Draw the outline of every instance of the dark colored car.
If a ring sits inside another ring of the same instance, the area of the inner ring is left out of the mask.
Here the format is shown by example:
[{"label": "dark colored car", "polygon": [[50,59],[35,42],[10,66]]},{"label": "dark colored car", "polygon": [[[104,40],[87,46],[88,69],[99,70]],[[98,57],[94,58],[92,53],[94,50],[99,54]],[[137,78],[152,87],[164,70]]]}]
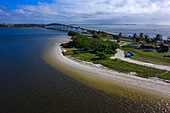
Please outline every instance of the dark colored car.
[{"label": "dark colored car", "polygon": [[125,58],[130,57],[131,57],[131,54],[129,53],[128,52],[125,56]]},{"label": "dark colored car", "polygon": [[131,56],[134,56],[134,53],[128,51],[129,54],[131,54]]}]

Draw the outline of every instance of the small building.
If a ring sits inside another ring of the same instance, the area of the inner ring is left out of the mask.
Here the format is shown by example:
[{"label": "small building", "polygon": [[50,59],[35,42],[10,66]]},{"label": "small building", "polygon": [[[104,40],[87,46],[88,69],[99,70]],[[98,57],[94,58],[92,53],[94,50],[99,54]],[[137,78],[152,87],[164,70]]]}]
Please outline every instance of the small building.
[{"label": "small building", "polygon": [[4,22],[6,23],[3,23],[3,25],[9,27],[13,25],[13,23],[8,22]]}]

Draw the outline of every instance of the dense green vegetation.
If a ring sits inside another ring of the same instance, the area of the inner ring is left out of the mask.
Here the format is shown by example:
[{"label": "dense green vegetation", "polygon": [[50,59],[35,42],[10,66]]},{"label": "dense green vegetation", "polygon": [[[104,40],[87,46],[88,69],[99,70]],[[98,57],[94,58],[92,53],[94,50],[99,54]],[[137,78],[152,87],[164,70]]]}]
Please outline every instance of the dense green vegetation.
[{"label": "dense green vegetation", "polygon": [[[74,49],[72,48],[66,48],[67,51],[64,53],[63,54],[67,56],[70,56],[76,58],[80,60],[88,61],[89,63],[92,59],[96,59],[97,58],[96,54],[91,53],[83,51],[79,51]],[[79,54],[75,54],[76,50],[78,53]]]},{"label": "dense green vegetation", "polygon": [[142,33],[139,34],[139,37],[135,32],[132,37],[133,43],[133,44],[137,44],[144,48],[153,48],[157,49],[158,52],[167,52],[169,50],[170,42],[170,38],[168,37],[166,41],[166,44],[163,43],[162,35],[158,34],[156,34],[156,37],[150,38],[150,37],[149,35],[145,35]]},{"label": "dense green vegetation", "polygon": [[94,38],[102,39],[110,37],[112,37],[112,36],[103,31],[98,31],[92,30],[94,31],[90,31],[90,34],[92,34]]},{"label": "dense green vegetation", "polygon": [[68,36],[70,36],[79,35],[80,33],[72,31],[71,30],[68,34]]},{"label": "dense green vegetation", "polygon": [[[166,43],[163,43],[162,35],[158,34],[156,34],[156,37],[150,38],[150,36],[146,35],[145,35],[142,33],[139,34],[139,37],[135,32],[132,37],[133,42],[131,43],[132,45],[132,47],[130,44],[122,47],[122,48],[125,52],[126,54],[129,51],[134,53],[135,55],[132,57],[131,58],[138,60],[140,60],[146,62],[156,63],[161,64],[170,65],[170,58],[168,57],[162,57],[165,55],[170,55],[170,52],[168,52],[169,48],[170,40],[170,38],[167,38]],[[138,47],[134,47],[133,44],[138,45]]]},{"label": "dense green vegetation", "polygon": [[[72,41],[63,44],[61,45],[67,49],[68,50],[64,53],[62,54],[67,55],[68,55],[77,59],[95,63],[100,64],[114,70],[127,73],[134,72],[135,72],[137,76],[140,76],[148,78],[149,77],[157,77],[170,80],[170,72],[165,73],[167,72],[166,71],[149,67],[139,65],[119,60],[120,59],[110,60],[109,58],[111,55],[116,53],[116,49],[120,46],[118,44],[113,41],[105,40],[104,41],[102,35],[101,31],[100,33],[93,32],[92,34],[94,35],[86,35],[79,33],[73,32],[69,32],[68,35],[72,36]],[[153,48],[154,49],[149,49],[145,46],[143,46],[147,48],[143,49],[136,49],[136,50],[140,51],[142,50],[142,51],[141,53],[138,54],[134,51],[135,49],[135,47],[127,46],[123,46],[123,50],[125,50],[125,52],[130,51],[134,53],[135,53],[135,54],[134,58],[138,57],[138,56],[143,52],[144,54],[146,50],[148,51],[145,53],[149,53],[144,57],[142,56],[139,58],[143,57],[143,59],[147,59],[148,60],[153,59],[150,61],[156,61],[159,59],[160,62],[162,62],[163,60],[159,58],[164,56],[160,55],[164,53],[159,53]],[[119,36],[113,38],[119,42],[121,36],[121,32],[119,35]],[[163,61],[167,63],[165,64],[169,64],[169,58],[165,58]],[[148,57],[148,55],[151,51],[152,52],[150,57]],[[155,58],[154,55],[158,55]],[[140,36],[142,37],[142,33]],[[98,36],[95,35],[97,34]],[[78,49],[73,49],[76,48]]]},{"label": "dense green vegetation", "polygon": [[104,52],[101,52],[97,51],[96,56],[100,59],[108,59],[109,56]]},{"label": "dense green vegetation", "polygon": [[67,33],[72,36],[72,41],[71,41],[67,43],[62,44],[63,47],[68,48],[82,48],[84,51],[96,54],[100,57],[99,58],[103,59],[107,59],[108,57],[106,56],[113,54],[117,53],[116,52],[116,49],[119,48],[119,44],[117,44],[113,42],[108,40],[104,40],[94,37],[95,36],[90,37],[87,35],[82,34],[78,33],[79,34],[72,32]]},{"label": "dense green vegetation", "polygon": [[120,43],[120,38],[122,37],[122,33],[119,33],[118,37],[117,35],[113,36],[113,39],[116,39],[118,43],[119,41]]},{"label": "dense green vegetation", "polygon": [[157,41],[163,41],[162,36],[163,35],[157,34],[156,33],[156,37],[150,38],[150,36],[149,35],[145,35],[142,33],[139,34],[139,37],[135,32],[132,37],[133,42],[139,43],[152,44],[150,43],[155,44],[156,44]]},{"label": "dense green vegetation", "polygon": [[170,52],[166,52],[162,53],[158,52],[157,49],[151,48],[153,49],[141,48],[133,47],[129,45],[125,45],[127,46],[123,46],[122,49],[123,50],[124,50],[126,54],[128,51],[134,52],[132,53],[136,54],[132,57],[131,58],[138,60],[144,61],[145,62],[158,63],[163,64],[170,65],[170,57],[162,57],[165,55],[170,55]]},{"label": "dense green vegetation", "polygon": [[[135,64],[126,62],[124,61],[122,61],[118,59],[113,60],[107,59],[100,60],[100,58],[95,54],[80,50],[78,50],[67,48],[67,51],[63,54],[66,55],[73,57],[77,59],[86,61],[91,62],[98,64],[102,64],[102,65],[114,70],[121,72],[129,73],[132,72],[136,72],[137,77],[138,76],[141,76],[146,78],[151,77],[156,77],[164,79],[170,80],[170,72],[166,73],[165,73],[166,71],[158,69],[148,67]],[[79,52],[77,53],[79,54],[75,54],[75,51]]]}]

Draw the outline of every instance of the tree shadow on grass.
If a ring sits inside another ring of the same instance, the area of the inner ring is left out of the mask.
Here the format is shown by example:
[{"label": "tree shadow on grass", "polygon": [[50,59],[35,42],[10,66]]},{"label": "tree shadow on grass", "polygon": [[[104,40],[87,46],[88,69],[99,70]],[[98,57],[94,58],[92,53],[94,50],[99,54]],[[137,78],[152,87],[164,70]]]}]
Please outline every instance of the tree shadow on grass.
[{"label": "tree shadow on grass", "polygon": [[101,60],[97,57],[94,57],[90,59],[92,61]]}]

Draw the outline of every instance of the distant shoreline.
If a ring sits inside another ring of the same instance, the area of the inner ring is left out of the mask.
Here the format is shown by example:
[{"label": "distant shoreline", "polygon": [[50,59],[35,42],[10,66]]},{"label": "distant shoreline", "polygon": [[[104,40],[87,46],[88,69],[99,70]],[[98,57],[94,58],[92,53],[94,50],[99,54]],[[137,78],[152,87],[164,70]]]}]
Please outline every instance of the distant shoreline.
[{"label": "distant shoreline", "polygon": [[0,24],[0,27],[45,27],[45,24]]}]

